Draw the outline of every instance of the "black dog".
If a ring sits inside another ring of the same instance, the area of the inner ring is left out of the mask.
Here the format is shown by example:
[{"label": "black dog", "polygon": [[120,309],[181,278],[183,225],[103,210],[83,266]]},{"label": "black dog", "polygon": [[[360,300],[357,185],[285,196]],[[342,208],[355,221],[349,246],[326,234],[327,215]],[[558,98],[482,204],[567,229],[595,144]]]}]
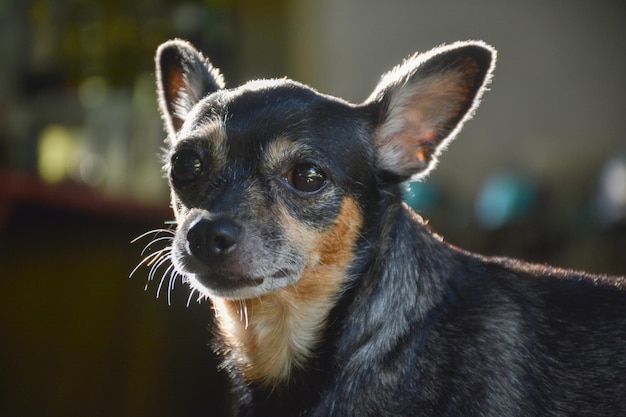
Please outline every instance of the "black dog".
[{"label": "black dog", "polygon": [[160,46],[156,59],[160,106],[168,135],[167,165],[177,229],[169,252],[160,252],[200,295],[212,299],[219,327],[219,349],[239,395],[238,412],[240,416],[626,416],[626,295],[623,280],[527,264],[516,260],[486,258],[451,247],[427,229],[419,217],[402,203],[401,182],[428,173],[440,152],[472,115],[492,75],[496,51],[481,42],[460,42],[414,56],[383,77],[366,102],[356,105],[317,92],[307,86],[285,79],[256,81],[228,90],[219,72],[190,44],[176,39]]}]

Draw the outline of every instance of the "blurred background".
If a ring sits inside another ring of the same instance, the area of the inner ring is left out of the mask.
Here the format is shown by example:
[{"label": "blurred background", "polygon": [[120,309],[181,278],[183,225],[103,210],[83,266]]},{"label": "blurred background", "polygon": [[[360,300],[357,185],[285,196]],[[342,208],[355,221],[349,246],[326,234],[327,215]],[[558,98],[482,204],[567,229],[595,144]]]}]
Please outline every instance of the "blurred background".
[{"label": "blurred background", "polygon": [[150,238],[131,244],[142,232],[166,226],[171,217],[158,157],[164,136],[155,101],[152,57],[158,44],[174,36],[189,39],[208,55],[232,86],[251,78],[290,76],[324,92],[359,102],[367,97],[381,75],[412,53],[457,40],[482,39],[500,50],[495,79],[477,114],[444,155],[438,169],[425,182],[406,184],[406,198],[448,242],[483,254],[517,256],[538,262],[601,273],[626,274],[626,259],[626,3],[615,0],[452,1],[348,0],[287,1],[219,0],[187,1],[163,0],[1,0],[0,5],[0,325],[0,415],[7,416],[227,416],[229,393],[223,374],[217,373],[209,345],[211,322],[210,303],[187,303],[188,291],[180,282],[173,290],[157,290],[165,265],[147,285],[148,267],[128,278]]}]

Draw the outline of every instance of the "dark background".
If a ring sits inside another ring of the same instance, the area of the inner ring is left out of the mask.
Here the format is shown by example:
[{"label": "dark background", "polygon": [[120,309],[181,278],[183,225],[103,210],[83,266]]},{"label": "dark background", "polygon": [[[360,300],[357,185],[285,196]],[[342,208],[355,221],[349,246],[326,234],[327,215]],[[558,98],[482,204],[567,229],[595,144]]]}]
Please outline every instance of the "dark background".
[{"label": "dark background", "polygon": [[626,18],[626,8],[621,1],[440,1],[436,2],[345,0],[255,2],[251,0],[159,1],[3,0],[0,7],[0,416],[227,416],[229,390],[209,348],[212,311],[209,302],[188,302],[188,289],[178,280],[168,303],[167,276],[158,300],[155,295],[166,264],[146,286],[149,268],[143,267],[128,279],[150,238],[130,243],[145,231],[166,227],[171,217],[158,157],[164,136],[156,108],[152,57],[159,43],[176,36],[192,40],[224,73],[230,86],[251,78],[288,76],[357,102],[367,97],[380,75],[411,53],[459,39],[484,39],[500,50],[496,77],[475,118],[443,156],[438,170],[424,183],[408,185],[407,199],[449,243],[486,254],[514,256],[565,267],[623,275],[626,271],[626,141],[623,134],[626,104]]}]

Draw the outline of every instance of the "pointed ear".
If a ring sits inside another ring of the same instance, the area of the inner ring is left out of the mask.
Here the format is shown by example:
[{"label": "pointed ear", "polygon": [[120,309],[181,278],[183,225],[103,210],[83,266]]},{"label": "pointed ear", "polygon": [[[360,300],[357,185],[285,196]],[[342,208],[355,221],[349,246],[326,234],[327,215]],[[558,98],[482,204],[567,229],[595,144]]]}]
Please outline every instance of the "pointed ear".
[{"label": "pointed ear", "polygon": [[402,180],[426,175],[436,164],[438,155],[460,130],[465,122],[472,116],[491,78],[497,52],[491,47],[479,41],[456,43],[436,48],[426,53],[413,56],[383,77],[364,105],[373,107],[378,118],[376,122],[375,144],[378,152],[379,170]]},{"label": "pointed ear", "polygon": [[224,79],[217,69],[212,66],[209,61],[188,42],[176,39],[165,42],[158,47],[155,59],[157,87],[160,111],[170,140],[174,140],[182,126],[189,112],[203,97],[224,87]]}]

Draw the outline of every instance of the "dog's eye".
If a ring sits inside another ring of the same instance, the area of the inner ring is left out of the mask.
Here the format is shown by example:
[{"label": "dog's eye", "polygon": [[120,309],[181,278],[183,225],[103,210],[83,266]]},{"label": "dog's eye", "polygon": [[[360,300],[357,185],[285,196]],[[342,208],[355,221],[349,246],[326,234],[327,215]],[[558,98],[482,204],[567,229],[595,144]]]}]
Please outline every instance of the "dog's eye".
[{"label": "dog's eye", "polygon": [[172,156],[171,163],[171,174],[174,181],[185,183],[195,180],[203,173],[203,167],[201,157],[197,152],[189,149],[184,149],[177,152]]},{"label": "dog's eye", "polygon": [[313,193],[323,188],[327,181],[326,174],[321,169],[314,165],[306,163],[295,165],[290,171],[287,176],[287,180],[296,190],[307,193]]}]

